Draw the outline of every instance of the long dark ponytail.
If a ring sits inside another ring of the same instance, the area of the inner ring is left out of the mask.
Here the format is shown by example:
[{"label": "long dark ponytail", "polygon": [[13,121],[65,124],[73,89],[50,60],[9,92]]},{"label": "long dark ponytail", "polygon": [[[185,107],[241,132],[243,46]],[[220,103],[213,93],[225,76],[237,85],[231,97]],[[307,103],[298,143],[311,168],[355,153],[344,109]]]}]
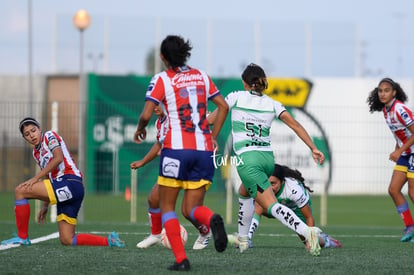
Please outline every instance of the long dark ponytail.
[{"label": "long dark ponytail", "polygon": [[287,177],[293,178],[300,182],[306,190],[307,189],[311,194],[313,191],[310,187],[305,184],[305,180],[302,175],[301,172],[296,169],[294,170],[286,166],[275,164],[274,170],[272,174],[272,175],[276,177],[280,180],[282,181]]}]

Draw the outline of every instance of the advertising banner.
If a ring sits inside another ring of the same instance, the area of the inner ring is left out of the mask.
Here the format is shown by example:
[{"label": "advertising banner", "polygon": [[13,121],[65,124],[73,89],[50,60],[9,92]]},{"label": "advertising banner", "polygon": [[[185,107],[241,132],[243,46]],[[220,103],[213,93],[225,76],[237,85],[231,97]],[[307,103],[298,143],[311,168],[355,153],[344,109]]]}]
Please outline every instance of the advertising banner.
[{"label": "advertising banner", "polygon": [[[143,108],[147,87],[150,81],[150,77],[136,76],[110,76],[89,74],[88,79],[88,96],[86,141],[87,175],[87,191],[92,192],[123,192],[130,184],[130,162],[142,159],[156,141],[155,115],[147,127],[147,139],[142,144],[134,144],[133,137],[139,116]],[[310,151],[295,134],[295,133],[280,121],[275,120],[272,130],[272,141],[274,149],[276,162],[293,167],[307,175],[307,181],[310,185],[319,190],[328,184],[331,176],[329,147],[322,127],[318,122],[306,109],[306,103],[311,91],[312,85],[309,81],[303,79],[275,78],[269,78],[269,87],[266,91],[267,95],[283,103],[289,111],[309,132],[315,143],[325,154],[328,161],[323,167],[315,169]],[[219,148],[214,160],[216,168],[215,178],[210,191],[225,191],[225,182],[230,175],[234,185],[240,184],[235,167],[238,161],[232,155],[230,113],[218,138]],[[138,170],[138,190],[149,192],[157,179],[159,159],[154,160]],[[214,82],[224,96],[233,91],[242,90],[243,86],[240,79],[224,78],[213,78]],[[214,104],[209,102],[208,111],[214,111]]]}]

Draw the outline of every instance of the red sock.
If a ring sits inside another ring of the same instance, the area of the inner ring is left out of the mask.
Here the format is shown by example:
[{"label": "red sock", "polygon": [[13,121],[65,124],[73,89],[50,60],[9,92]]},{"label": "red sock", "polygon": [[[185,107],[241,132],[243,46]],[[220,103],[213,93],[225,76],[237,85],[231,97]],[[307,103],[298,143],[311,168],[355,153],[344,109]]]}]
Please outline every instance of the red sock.
[{"label": "red sock", "polygon": [[148,212],[149,217],[150,221],[151,229],[151,234],[156,235],[160,234],[162,230],[162,216],[160,212],[158,213],[154,213]]},{"label": "red sock", "polygon": [[177,263],[181,263],[184,259],[187,259],[183,243],[182,242],[180,232],[180,226],[179,222],[177,218],[173,218],[165,222],[164,225],[165,230],[174,255]]},{"label": "red sock", "polygon": [[414,225],[414,223],[411,213],[410,209],[405,210],[404,212],[400,213],[402,219],[406,227]]},{"label": "red sock", "polygon": [[210,222],[211,218],[214,214],[208,207],[204,206],[197,206],[193,211],[192,216],[194,219],[195,220],[202,224],[207,226],[209,229],[210,225]]},{"label": "red sock", "polygon": [[28,238],[28,231],[30,215],[30,205],[27,200],[26,202],[28,203],[15,205],[15,212],[16,224],[18,232],[17,234],[19,238],[26,239]]},{"label": "red sock", "polygon": [[106,237],[89,234],[76,234],[72,243],[73,246],[107,246],[109,245],[108,240]]}]

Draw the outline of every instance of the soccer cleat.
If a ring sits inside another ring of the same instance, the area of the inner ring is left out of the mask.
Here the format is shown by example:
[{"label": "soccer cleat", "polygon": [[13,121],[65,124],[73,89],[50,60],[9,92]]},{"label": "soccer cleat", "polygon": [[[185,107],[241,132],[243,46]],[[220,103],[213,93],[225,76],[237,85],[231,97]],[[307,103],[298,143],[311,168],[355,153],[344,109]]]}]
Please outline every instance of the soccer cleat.
[{"label": "soccer cleat", "polygon": [[119,237],[118,233],[114,232],[111,232],[108,237],[108,243],[110,247],[121,247],[121,248],[125,247],[125,243]]},{"label": "soccer cleat", "polygon": [[218,214],[214,214],[211,219],[210,222],[210,229],[212,232],[213,237],[216,251],[221,252],[222,252],[226,249],[228,241],[222,217]]},{"label": "soccer cleat", "polygon": [[328,235],[328,234],[321,232],[320,235],[324,242],[324,244],[323,248],[342,248],[342,244],[337,240]]},{"label": "soccer cleat", "polygon": [[414,225],[413,225],[406,227],[406,229],[404,230],[404,234],[402,238],[399,240],[402,242],[407,242],[411,240],[414,236]]},{"label": "soccer cleat", "polygon": [[247,250],[249,249],[249,239],[246,235],[246,237],[240,237],[239,235],[238,239],[238,243],[240,244],[238,244],[240,252],[241,253],[242,253]]},{"label": "soccer cleat", "polygon": [[19,237],[13,237],[13,238],[1,241],[1,245],[4,245],[19,244],[24,245],[31,245],[31,242],[29,238],[25,239],[23,239]]},{"label": "soccer cleat", "polygon": [[311,255],[315,256],[319,256],[321,248],[319,242],[319,236],[321,232],[321,230],[317,227],[309,227],[309,231],[308,235],[306,239],[307,245],[307,247]]},{"label": "soccer cleat", "polygon": [[[238,234],[236,233],[231,234],[227,235],[228,239],[228,243],[229,243],[235,246],[235,248],[239,248],[239,243]],[[253,248],[253,244],[251,239],[249,239],[248,241],[249,247],[247,248]]]},{"label": "soccer cleat", "polygon": [[212,235],[211,230],[206,234],[202,234],[200,233],[193,246],[194,251],[195,250],[199,250],[203,249],[208,246],[209,242],[210,239]]},{"label": "soccer cleat", "polygon": [[331,236],[330,239],[330,246],[328,247],[333,248],[342,248],[342,244],[337,240],[332,238]]},{"label": "soccer cleat", "polygon": [[233,245],[237,248],[239,247],[239,242],[238,238],[237,233],[235,233],[227,235],[228,240],[228,244],[229,243]]},{"label": "soccer cleat", "polygon": [[168,270],[177,271],[189,271],[190,269],[190,263],[188,259],[184,259],[181,263],[178,263],[176,262],[172,265],[168,267]]},{"label": "soccer cleat", "polygon": [[250,239],[248,240],[249,246],[249,248],[253,248],[253,244],[252,239]]},{"label": "soccer cleat", "polygon": [[161,244],[161,234],[154,235],[152,234],[150,235],[136,245],[138,249],[139,248],[147,248],[154,245]]}]

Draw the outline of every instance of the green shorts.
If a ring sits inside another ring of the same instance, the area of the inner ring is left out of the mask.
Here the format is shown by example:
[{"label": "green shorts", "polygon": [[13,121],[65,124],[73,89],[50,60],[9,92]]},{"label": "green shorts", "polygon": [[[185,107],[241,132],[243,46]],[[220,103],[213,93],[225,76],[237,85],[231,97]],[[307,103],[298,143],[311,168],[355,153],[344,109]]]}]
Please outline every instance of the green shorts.
[{"label": "green shorts", "polygon": [[259,193],[260,192],[270,187],[269,177],[272,175],[274,168],[275,161],[274,160],[274,156],[272,151],[249,151],[241,154],[239,156],[242,161],[237,167],[237,170],[243,184],[248,192],[251,198],[255,198],[259,189]]}]

